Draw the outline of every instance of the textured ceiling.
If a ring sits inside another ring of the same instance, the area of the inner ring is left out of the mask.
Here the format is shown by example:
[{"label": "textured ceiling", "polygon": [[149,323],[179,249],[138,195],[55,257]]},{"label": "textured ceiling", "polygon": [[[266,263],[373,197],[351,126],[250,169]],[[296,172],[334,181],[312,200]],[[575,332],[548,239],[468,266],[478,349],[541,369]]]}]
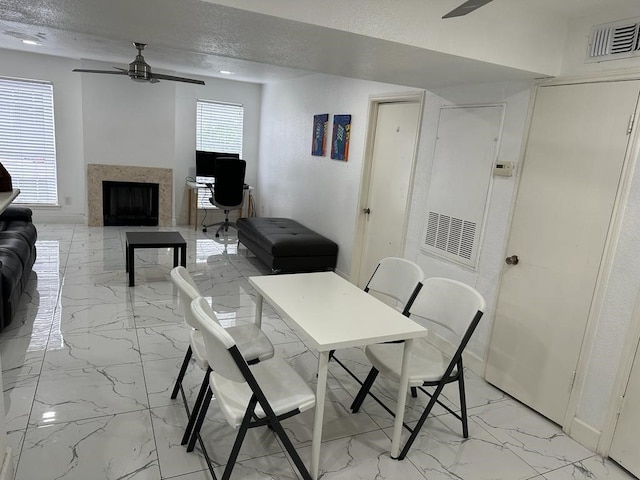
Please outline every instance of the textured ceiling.
[{"label": "textured ceiling", "polygon": [[[278,16],[276,11],[270,11],[278,2],[177,0],[0,0],[0,48],[28,51],[88,60],[105,61],[121,67],[133,60],[135,53],[130,41],[148,43],[144,58],[155,69],[194,75],[219,76],[220,69],[235,72],[234,79],[263,83],[318,72],[425,88],[482,81],[529,79],[539,75],[535,72],[509,68],[374,37]],[[500,2],[525,3],[540,11],[567,18],[582,15],[605,4],[640,5],[640,0],[495,0],[483,8],[487,13],[500,14]],[[444,9],[462,1],[425,0],[424,9],[433,9],[439,19]],[[21,44],[22,39],[35,40],[42,44],[38,48]]]}]

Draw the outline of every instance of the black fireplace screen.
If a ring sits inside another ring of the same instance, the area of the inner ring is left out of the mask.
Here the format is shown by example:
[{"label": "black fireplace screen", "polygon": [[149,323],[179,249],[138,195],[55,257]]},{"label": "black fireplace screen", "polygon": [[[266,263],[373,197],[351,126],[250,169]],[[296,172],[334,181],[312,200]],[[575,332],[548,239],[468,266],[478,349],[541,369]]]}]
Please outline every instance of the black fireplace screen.
[{"label": "black fireplace screen", "polygon": [[157,226],[159,211],[159,184],[155,183],[124,182],[102,181],[104,226]]}]

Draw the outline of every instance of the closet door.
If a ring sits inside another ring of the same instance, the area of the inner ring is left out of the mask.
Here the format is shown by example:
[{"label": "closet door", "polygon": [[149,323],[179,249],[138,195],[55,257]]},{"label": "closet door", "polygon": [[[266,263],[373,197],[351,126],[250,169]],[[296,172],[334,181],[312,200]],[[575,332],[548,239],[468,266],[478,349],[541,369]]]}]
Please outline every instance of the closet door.
[{"label": "closet door", "polygon": [[509,265],[505,260],[486,368],[487,380],[557,423],[563,424],[606,240],[629,138],[629,120],[636,107],[640,85],[639,81],[595,83],[541,87],[537,94],[506,255]]}]

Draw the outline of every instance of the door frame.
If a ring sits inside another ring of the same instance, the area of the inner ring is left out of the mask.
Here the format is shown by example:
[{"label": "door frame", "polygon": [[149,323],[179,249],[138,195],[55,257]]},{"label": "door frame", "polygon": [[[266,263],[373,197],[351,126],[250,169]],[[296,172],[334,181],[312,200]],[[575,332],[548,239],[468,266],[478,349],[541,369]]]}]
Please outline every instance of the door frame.
[{"label": "door frame", "polygon": [[[598,431],[576,418],[588,371],[588,367],[598,325],[599,315],[603,307],[607,286],[607,282],[612,270],[617,243],[621,233],[624,211],[631,188],[634,171],[640,151],[640,135],[637,126],[640,115],[640,104],[635,109],[635,120],[624,157],[618,190],[615,199],[602,257],[581,345],[570,395],[562,427],[563,431],[586,446],[602,455],[607,455],[612,442],[619,403],[619,392],[623,392],[629,377],[633,358],[623,357],[616,379],[615,388],[608,405],[605,423],[602,432]],[[540,87],[640,80],[640,74],[622,74],[617,72],[539,80],[536,84],[531,94],[531,101],[525,129],[526,133],[520,158],[521,162],[520,171],[525,160],[526,150],[538,91]],[[630,351],[633,345],[637,345],[640,340],[640,296],[636,304],[629,332],[625,341],[624,352]],[[517,189],[511,209],[509,223],[512,223],[522,176],[519,176]],[[626,377],[622,371],[623,362]],[[507,241],[504,248],[508,247]]]},{"label": "door frame", "polygon": [[373,155],[379,105],[393,103],[418,103],[420,108],[416,135],[416,139],[411,166],[407,206],[403,221],[401,245],[401,252],[404,253],[408,226],[409,214],[414,182],[417,155],[419,148],[424,110],[425,90],[377,95],[370,95],[367,116],[367,125],[362,173],[360,182],[357,209],[356,231],[354,237],[354,247],[349,277],[350,281],[356,283],[360,275],[362,260],[366,216],[361,213],[368,203],[373,163]]}]

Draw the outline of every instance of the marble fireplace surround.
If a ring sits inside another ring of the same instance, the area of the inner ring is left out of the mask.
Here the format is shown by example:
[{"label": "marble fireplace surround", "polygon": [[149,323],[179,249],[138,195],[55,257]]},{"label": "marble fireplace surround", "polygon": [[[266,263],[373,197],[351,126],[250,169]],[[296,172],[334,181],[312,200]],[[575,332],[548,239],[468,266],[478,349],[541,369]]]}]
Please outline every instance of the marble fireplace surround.
[{"label": "marble fireplace surround", "polygon": [[172,196],[173,174],[172,169],[166,168],[145,167],[120,165],[87,164],[88,217],[88,226],[104,226],[102,181],[112,181],[154,183],[159,183],[159,226],[172,226]]}]

